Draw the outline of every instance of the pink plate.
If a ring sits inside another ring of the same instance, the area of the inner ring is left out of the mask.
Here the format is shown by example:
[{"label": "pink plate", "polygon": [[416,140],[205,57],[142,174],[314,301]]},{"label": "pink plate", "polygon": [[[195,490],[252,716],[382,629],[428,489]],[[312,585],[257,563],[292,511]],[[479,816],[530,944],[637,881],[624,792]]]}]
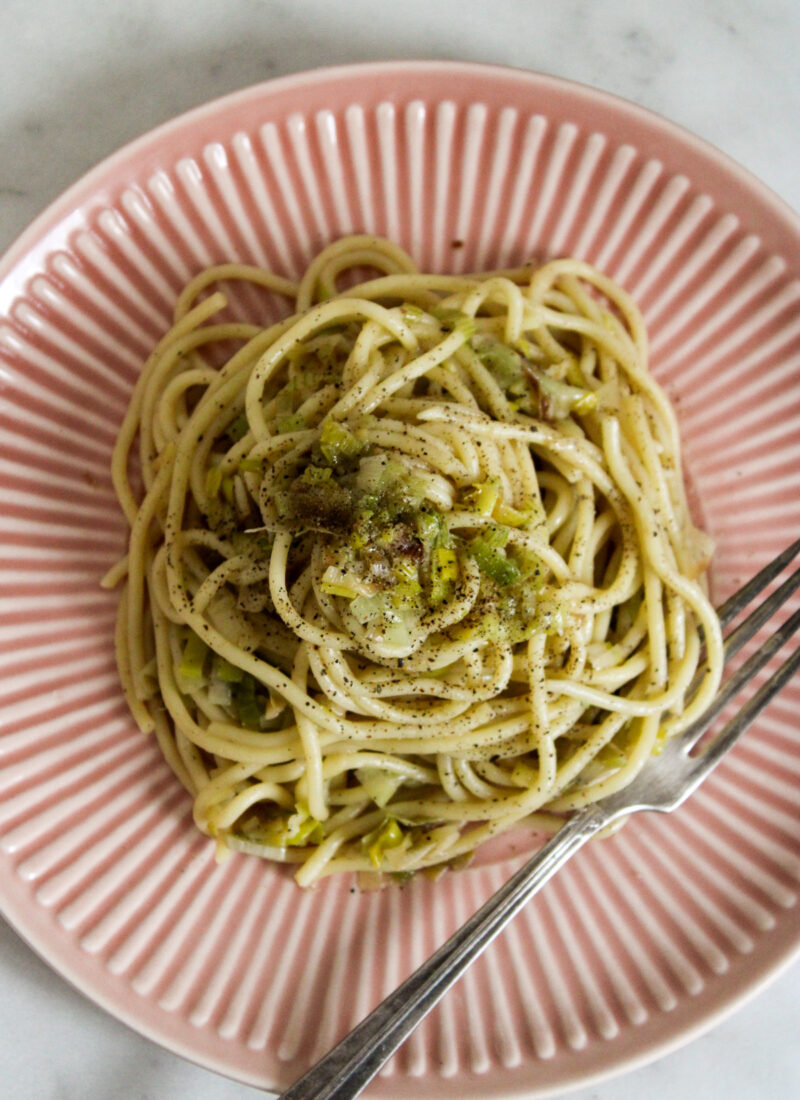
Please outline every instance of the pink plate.
[{"label": "pink plate", "polygon": [[[362,895],[336,880],[303,894],[284,871],[243,856],[217,866],[211,844],[193,831],[188,801],[149,741],[135,730],[122,699],[111,653],[115,596],[99,590],[98,579],[123,546],[123,525],[111,491],[108,456],[140,363],[167,325],[171,303],[186,278],[211,261],[244,260],[296,276],[319,246],[352,230],[388,235],[408,247],[424,268],[460,271],[558,253],[587,258],[624,284],[642,305],[652,337],[653,366],[678,405],[690,471],[718,549],[713,583],[721,599],[800,532],[800,221],[763,186],[699,140],[630,104],[546,76],[473,65],[434,62],[374,64],[294,76],[242,91],[184,116],[132,144],[90,173],[37,220],[1,263],[0,305],[0,904],[6,917],[55,969],[120,1019],[178,1053],[247,1083],[285,1086],[416,965],[503,880],[519,857],[511,855],[444,878]],[[689,805],[669,818],[636,818],[616,837],[592,844],[521,914],[395,1057],[370,1092],[382,1097],[538,1097],[621,1070],[684,1041],[751,993],[798,949],[800,873],[800,685],[794,683]]]}]

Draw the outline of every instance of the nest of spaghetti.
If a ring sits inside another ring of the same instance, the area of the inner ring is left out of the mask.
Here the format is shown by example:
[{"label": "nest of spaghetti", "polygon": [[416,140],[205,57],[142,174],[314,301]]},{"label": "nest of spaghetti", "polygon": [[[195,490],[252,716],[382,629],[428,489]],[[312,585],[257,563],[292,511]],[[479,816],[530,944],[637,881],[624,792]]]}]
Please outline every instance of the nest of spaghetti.
[{"label": "nest of spaghetti", "polygon": [[[203,271],[178,298],[173,325],[145,364],[119,435],[111,472],[130,530],[128,552],[104,581],[122,585],[116,642],[121,681],[141,730],[154,733],[167,761],[194,799],[194,822],[220,846],[292,864],[302,886],[339,871],[399,877],[464,865],[483,842],[515,828],[552,834],[572,811],[624,787],[658,748],[702,713],[717,689],[721,665],[720,630],[702,581],[712,546],[688,514],[674,410],[648,370],[647,336],[638,309],[620,287],[585,263],[570,259],[478,275],[424,275],[396,245],[357,236],[324,249],[296,283],[241,264]],[[290,316],[268,326],[224,319],[221,281],[256,284],[289,301]]]}]

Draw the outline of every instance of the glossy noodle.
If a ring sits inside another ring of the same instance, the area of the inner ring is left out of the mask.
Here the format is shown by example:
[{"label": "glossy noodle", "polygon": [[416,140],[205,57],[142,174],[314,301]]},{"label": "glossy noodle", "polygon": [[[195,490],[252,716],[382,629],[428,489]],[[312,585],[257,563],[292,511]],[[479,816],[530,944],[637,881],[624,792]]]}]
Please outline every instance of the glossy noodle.
[{"label": "glossy noodle", "polygon": [[[483,841],[516,827],[552,833],[572,810],[624,787],[658,748],[700,714],[715,693],[721,672],[721,633],[702,580],[712,546],[688,515],[675,415],[648,368],[647,338],[640,314],[623,289],[584,263],[569,259],[484,275],[421,274],[404,251],[384,240],[356,236],[334,243],[314,260],[298,284],[240,264],[211,269],[192,281],[177,301],[174,324],[144,365],[115,449],[112,476],[130,528],[128,551],[104,582],[122,585],[116,644],[121,681],[140,729],[153,733],[172,769],[194,798],[195,824],[221,846],[295,864],[301,885],[343,871],[406,874],[464,864]],[[269,327],[225,319],[222,284],[251,283],[287,299],[292,316]]]}]

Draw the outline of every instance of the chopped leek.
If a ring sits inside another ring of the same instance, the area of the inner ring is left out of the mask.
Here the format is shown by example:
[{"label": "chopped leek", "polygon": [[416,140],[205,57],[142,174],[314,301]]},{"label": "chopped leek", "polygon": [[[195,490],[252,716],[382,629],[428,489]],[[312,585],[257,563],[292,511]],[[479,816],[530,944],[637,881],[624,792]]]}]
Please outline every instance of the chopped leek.
[{"label": "chopped leek", "polygon": [[506,555],[504,548],[509,533],[498,526],[487,530],[483,535],[473,538],[468,545],[469,551],[481,571],[497,584],[504,587],[518,583],[521,578],[521,569],[515,560]]},{"label": "chopped leek", "polygon": [[232,421],[228,426],[226,430],[226,434],[233,443],[239,442],[249,432],[249,424],[245,414],[241,414]]},{"label": "chopped leek", "polygon": [[370,455],[360,460],[356,481],[357,487],[365,493],[379,495],[385,493],[397,484],[409,476],[409,469],[398,460],[388,458],[383,455]]},{"label": "chopped leek", "polygon": [[611,741],[600,749],[595,758],[595,760],[606,768],[619,769],[627,762],[627,755],[621,748]]},{"label": "chopped leek", "polygon": [[232,704],[232,689],[230,684],[217,679],[212,679],[208,688],[208,697],[210,702],[214,705],[227,708]]},{"label": "chopped leek", "polygon": [[509,527],[520,528],[529,527],[533,513],[529,510],[523,511],[518,510],[511,506],[499,501],[494,507],[491,514],[495,520],[499,523]]},{"label": "chopped leek", "polygon": [[383,592],[370,596],[362,595],[355,598],[351,601],[349,609],[355,619],[363,625],[367,624],[386,615],[388,606],[387,596]]},{"label": "chopped leek", "polygon": [[207,471],[205,481],[205,489],[207,496],[214,498],[218,496],[222,483],[222,472],[220,466],[210,466]]},{"label": "chopped leek", "polygon": [[248,674],[244,674],[242,680],[236,685],[233,697],[236,710],[240,723],[247,728],[254,729],[261,729],[262,712],[256,697],[256,681],[254,677]]},{"label": "chopped leek", "polygon": [[536,630],[550,635],[563,633],[564,627],[564,611],[561,605],[553,601],[542,601],[537,608],[535,618]]},{"label": "chopped leek", "polygon": [[364,594],[364,584],[349,576],[333,565],[327,568],[321,578],[320,586],[323,592],[352,600],[356,597]]},{"label": "chopped leek", "polygon": [[429,600],[432,607],[437,607],[450,596],[459,576],[458,561],[456,551],[448,547],[435,547],[431,559],[431,587]]},{"label": "chopped leek", "polygon": [[381,826],[364,836],[361,841],[362,845],[366,848],[371,862],[376,868],[380,867],[383,860],[383,855],[386,850],[397,847],[403,843],[404,835],[401,827],[394,818],[387,818]]},{"label": "chopped leek", "polygon": [[390,800],[403,783],[403,775],[394,772],[390,772],[383,768],[372,766],[364,766],[356,769],[355,774],[358,780],[378,807],[383,808]]},{"label": "chopped leek", "polygon": [[308,426],[303,417],[298,414],[294,413],[279,419],[275,426],[278,434],[284,434],[292,432],[305,430]]},{"label": "chopped leek", "polygon": [[399,557],[394,564],[394,579],[391,591],[393,604],[398,607],[416,603],[416,598],[422,591],[416,563],[408,557]]},{"label": "chopped leek", "polygon": [[501,388],[507,390],[522,379],[522,358],[519,353],[507,345],[490,340],[476,341],[473,345],[482,363],[491,371]]},{"label": "chopped leek", "polygon": [[489,546],[497,549],[504,548],[508,541],[509,533],[507,529],[502,526],[496,525],[492,525],[486,529],[481,537],[484,542]]},{"label": "chopped leek", "polygon": [[419,511],[415,517],[416,533],[425,546],[433,548],[452,545],[452,536],[443,515],[437,511],[435,512]]},{"label": "chopped leek", "polygon": [[209,651],[207,644],[193,631],[189,633],[183,652],[178,674],[187,681],[198,681],[203,678],[205,661]]},{"label": "chopped leek", "polygon": [[284,841],[284,845],[293,847],[311,844],[319,844],[324,838],[323,826],[320,822],[300,808],[297,813],[290,816],[287,823]]},{"label": "chopped leek", "polygon": [[579,388],[557,379],[535,366],[526,363],[525,369],[527,375],[537,388],[539,401],[539,415],[546,420],[556,420],[565,418],[573,411],[582,415],[590,412],[596,408],[598,401],[597,395],[592,391]]},{"label": "chopped leek", "polygon": [[324,838],[324,830],[322,824],[310,815],[304,806],[298,802],[298,811],[287,816],[280,814],[265,823],[249,822],[244,834],[262,844],[277,848],[298,847],[321,843]]},{"label": "chopped leek", "polygon": [[471,339],[475,332],[475,321],[474,317],[459,310],[445,307],[434,307],[428,312],[437,319],[444,328],[450,331],[458,331],[467,339]]},{"label": "chopped leek", "polygon": [[383,636],[386,643],[401,649],[408,649],[412,642],[412,632],[413,614],[403,611],[395,612],[394,621],[389,622],[384,629]]},{"label": "chopped leek", "polygon": [[241,668],[232,664],[222,657],[216,656],[214,661],[213,672],[214,677],[226,683],[234,684],[242,682],[246,674]]},{"label": "chopped leek", "polygon": [[352,600],[357,594],[356,590],[344,584],[339,584],[327,582],[322,582],[321,587],[326,594]]},{"label": "chopped leek", "polygon": [[332,469],[329,467],[322,467],[310,465],[305,468],[300,479],[309,485],[320,485],[330,481],[332,477]]},{"label": "chopped leek", "polygon": [[500,484],[494,480],[477,484],[466,492],[464,499],[470,509],[484,516],[491,516],[500,499]]},{"label": "chopped leek", "polygon": [[247,472],[260,473],[263,469],[263,460],[256,458],[245,457],[241,459],[239,463],[239,472]]},{"label": "chopped leek", "polygon": [[346,426],[338,421],[328,418],[324,423],[321,430],[319,443],[320,449],[326,460],[331,466],[335,467],[359,455],[363,449],[363,445]]},{"label": "chopped leek", "polygon": [[537,591],[541,588],[544,582],[544,568],[541,560],[535,552],[523,547],[517,547],[514,551],[514,559],[520,569],[520,581],[528,582],[527,587]]}]

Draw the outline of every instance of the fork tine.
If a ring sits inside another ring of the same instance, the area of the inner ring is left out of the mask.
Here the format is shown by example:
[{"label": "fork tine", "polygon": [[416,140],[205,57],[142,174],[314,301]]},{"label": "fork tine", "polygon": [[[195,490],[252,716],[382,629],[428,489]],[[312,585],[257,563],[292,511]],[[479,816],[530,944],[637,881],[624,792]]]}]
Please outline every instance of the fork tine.
[{"label": "fork tine", "polygon": [[[764,642],[723,685],[712,703],[700,718],[681,734],[679,739],[683,748],[691,749],[705,732],[722,710],[769,660],[800,627],[800,607],[783,623],[781,627]],[[773,611],[781,604],[773,604]]]},{"label": "fork tine", "polygon": [[798,568],[767,599],[757,606],[749,616],[745,619],[725,638],[724,647],[726,661],[731,659],[756,632],[788,598],[800,585],[800,568]]},{"label": "fork tine", "polygon": [[[735,618],[800,552],[800,537],[769,563],[717,609],[717,615],[723,628]],[[724,640],[724,658],[727,663],[742,647],[800,585],[800,569],[798,569],[765,601],[757,606]],[[700,654],[700,663],[687,692],[689,699],[693,696],[702,681],[706,668],[705,661],[706,651],[703,645]]]},{"label": "fork tine", "polygon": [[697,787],[749,727],[762,711],[800,668],[800,647],[791,655],[732,718],[704,752],[695,758],[696,763],[692,773],[692,782],[687,795]]},{"label": "fork tine", "polygon": [[735,616],[779,574],[797,555],[800,551],[800,537],[790,545],[717,609],[717,614],[723,627],[729,624]]}]

